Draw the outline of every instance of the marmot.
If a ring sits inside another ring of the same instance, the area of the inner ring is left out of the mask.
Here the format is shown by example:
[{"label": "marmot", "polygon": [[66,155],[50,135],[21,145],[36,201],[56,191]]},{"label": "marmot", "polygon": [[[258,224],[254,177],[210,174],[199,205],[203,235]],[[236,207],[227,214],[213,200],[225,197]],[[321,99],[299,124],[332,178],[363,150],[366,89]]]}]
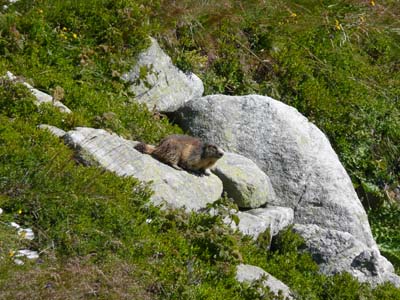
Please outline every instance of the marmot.
[{"label": "marmot", "polygon": [[210,175],[209,168],[213,166],[219,158],[220,158],[224,155],[224,151],[215,145],[203,142],[200,139],[185,135],[170,135],[162,140],[157,147],[142,143],[135,146],[135,149],[142,153],[149,154],[158,160],[169,165],[178,170],[184,169],[196,173]]}]

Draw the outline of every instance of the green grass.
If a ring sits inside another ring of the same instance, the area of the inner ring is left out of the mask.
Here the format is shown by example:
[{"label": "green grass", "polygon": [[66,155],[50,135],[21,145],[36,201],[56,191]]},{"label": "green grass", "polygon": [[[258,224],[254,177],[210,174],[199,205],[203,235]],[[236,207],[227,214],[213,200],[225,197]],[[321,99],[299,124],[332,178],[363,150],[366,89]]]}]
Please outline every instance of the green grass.
[{"label": "green grass", "polygon": [[[43,91],[55,95],[72,110],[72,114],[61,113],[49,105],[36,106],[26,87],[0,79],[0,207],[5,211],[0,217],[0,299],[259,299],[259,284],[238,284],[234,278],[235,265],[241,262],[257,265],[287,283],[300,299],[400,299],[400,291],[388,284],[374,290],[343,273],[329,277],[320,275],[309,254],[302,252],[303,241],[288,229],[274,240],[272,250],[266,253],[264,244],[233,233],[223,225],[221,218],[202,214],[187,214],[180,210],[160,211],[149,204],[150,189],[133,178],[122,178],[98,168],[79,165],[72,151],[50,133],[37,129],[38,124],[46,123],[68,130],[76,126],[89,126],[111,130],[128,138],[154,142],[171,133],[181,133],[181,129],[132,101],[128,88],[118,77],[135,62],[136,55],[147,46],[149,35],[158,37],[181,69],[197,71],[205,83],[207,93],[247,94],[253,92],[270,95],[295,106],[326,132],[355,182],[367,192],[380,196],[382,183],[393,185],[399,180],[395,162],[399,155],[398,88],[398,35],[394,34],[397,2],[379,2],[374,8],[366,2],[260,1],[155,1],[103,0],[81,1],[21,0],[0,13],[0,76],[9,70]],[[398,207],[385,207],[370,213],[373,231],[382,250],[394,263],[398,262]],[[40,260],[16,267],[12,252],[22,248],[41,251]],[[22,240],[8,224],[12,221],[33,229],[37,237],[32,241]],[[264,299],[272,298],[267,290]]]},{"label": "green grass", "polygon": [[[52,121],[52,117],[44,113],[35,122],[46,122],[68,130],[76,125],[106,128],[129,138],[154,142],[171,133],[182,132],[178,127],[170,125],[166,119],[159,120],[143,106],[133,103],[125,83],[118,77],[135,62],[135,55],[148,45],[148,37],[154,26],[146,25],[149,16],[144,13],[138,1],[86,1],[81,3],[68,1],[40,1],[34,5],[31,1],[21,1],[10,7],[8,14],[0,15],[0,24],[3,29],[0,34],[0,73],[4,74],[7,69],[16,75],[24,77],[40,90],[52,94],[60,87],[64,92],[61,101],[75,112],[72,116],[59,117]],[[14,8],[19,14],[12,12]],[[7,103],[11,106],[16,103]]]},{"label": "green grass", "polygon": [[381,251],[388,259],[392,261],[396,268],[397,273],[400,273],[400,208],[396,205],[385,205],[378,210],[374,210],[370,211],[369,217],[373,233],[376,240],[379,245]]}]

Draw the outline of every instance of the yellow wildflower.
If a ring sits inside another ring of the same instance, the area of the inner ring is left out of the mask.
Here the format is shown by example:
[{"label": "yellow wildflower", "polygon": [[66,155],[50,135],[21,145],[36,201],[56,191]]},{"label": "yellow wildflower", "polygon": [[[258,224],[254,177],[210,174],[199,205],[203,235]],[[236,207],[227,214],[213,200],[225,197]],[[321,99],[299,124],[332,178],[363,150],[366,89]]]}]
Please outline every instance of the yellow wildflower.
[{"label": "yellow wildflower", "polygon": [[374,0],[371,0],[370,3],[371,6],[375,6],[376,4]]},{"label": "yellow wildflower", "polygon": [[341,30],[341,26],[340,22],[336,19],[335,22],[335,29],[337,30]]},{"label": "yellow wildflower", "polygon": [[9,257],[13,257],[15,255],[15,251],[11,250],[9,252]]},{"label": "yellow wildflower", "polygon": [[293,12],[292,11],[290,16],[293,17],[297,17],[297,14]]},{"label": "yellow wildflower", "polygon": [[42,11],[44,10],[40,9],[37,11],[41,14],[44,12]]},{"label": "yellow wildflower", "polygon": [[19,209],[18,212],[18,214],[22,214],[22,209]]},{"label": "yellow wildflower", "polygon": [[76,33],[73,33],[72,36],[74,39],[78,39],[76,38],[78,37]]},{"label": "yellow wildflower", "polygon": [[65,27],[62,28],[63,31],[67,31],[68,29]]}]

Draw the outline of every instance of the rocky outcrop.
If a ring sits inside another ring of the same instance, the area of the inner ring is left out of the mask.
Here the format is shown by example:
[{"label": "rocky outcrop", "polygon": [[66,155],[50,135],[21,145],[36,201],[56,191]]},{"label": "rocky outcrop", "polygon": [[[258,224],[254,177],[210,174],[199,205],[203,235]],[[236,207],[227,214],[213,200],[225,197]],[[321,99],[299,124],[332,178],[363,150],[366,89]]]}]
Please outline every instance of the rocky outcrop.
[{"label": "rocky outcrop", "polygon": [[[152,202],[157,205],[164,204],[168,207],[180,208],[184,207],[190,210],[199,210],[220,198],[223,189],[228,191],[232,184],[230,181],[234,181],[236,185],[241,186],[243,190],[239,189],[234,195],[241,199],[247,196],[252,204],[251,194],[247,190],[252,189],[252,193],[256,195],[260,194],[259,190],[263,192],[266,199],[274,195],[273,190],[265,174],[261,171],[249,160],[239,155],[227,154],[230,158],[223,162],[221,166],[216,167],[222,175],[230,180],[221,182],[216,175],[200,177],[184,171],[179,171],[154,159],[150,156],[140,153],[133,148],[137,142],[124,139],[115,134],[100,129],[86,128],[80,128],[67,132],[53,126],[43,124],[38,127],[64,139],[66,143],[77,151],[76,159],[85,165],[98,165],[121,176],[133,176],[142,181],[151,182],[151,187],[154,192]],[[290,207],[270,207],[252,209],[244,212],[235,212],[240,220],[238,226],[230,219],[225,221],[237,230],[256,239],[260,233],[269,230],[270,238],[284,228],[293,223],[293,211]],[[257,179],[252,179],[256,175],[261,177]],[[248,163],[249,169],[244,165]]]},{"label": "rocky outcrop", "polygon": [[182,106],[185,102],[202,96],[204,89],[202,81],[193,73],[186,74],[181,71],[172,64],[171,58],[164,53],[155,39],[151,38],[151,46],[139,55],[137,63],[132,70],[122,76],[122,79],[131,83],[130,90],[136,95],[135,100],[141,103],[145,103],[150,110],[156,107],[157,110],[164,112],[170,112],[175,110]]},{"label": "rocky outcrop", "polygon": [[[372,251],[379,252],[371,233],[366,213],[354,190],[350,179],[325,135],[295,109],[271,98],[257,95],[237,96],[211,95],[188,102],[173,115],[183,129],[191,131],[194,136],[198,136],[216,144],[228,151],[239,153],[253,160],[270,178],[277,197],[272,205],[294,208],[294,222],[303,225],[314,225],[323,230],[332,230],[350,235],[363,246],[347,253],[353,260],[364,251]],[[390,264],[382,264],[379,269],[381,273],[377,275],[365,276],[357,276],[353,265],[346,260],[343,263],[343,269],[353,274],[361,280],[380,283],[389,278],[393,271]],[[322,242],[315,250],[327,254],[325,266],[320,269],[325,272],[338,263],[336,253],[329,253]],[[315,231],[315,239],[320,238],[319,231]]]},{"label": "rocky outcrop", "polygon": [[67,113],[71,113],[71,110],[61,102],[57,100],[53,99],[53,97],[39,90],[34,88],[29,84],[21,79],[13,75],[11,72],[7,71],[7,72],[5,76],[8,80],[20,83],[27,87],[36,99],[36,104],[39,105],[43,103],[49,103],[53,105],[58,108],[61,112]]},{"label": "rocky outcrop", "polygon": [[277,296],[279,295],[283,296],[283,299],[289,300],[294,299],[293,294],[287,285],[286,285],[276,278],[271,275],[260,268],[252,265],[241,264],[237,266],[236,275],[236,280],[240,282],[244,282],[251,283],[257,280],[262,280],[262,285],[268,288],[270,292]]},{"label": "rocky outcrop", "polygon": [[[222,189],[229,190],[233,182],[244,190],[239,189],[232,195],[241,200],[246,196],[251,203],[256,203],[260,200],[252,201],[251,196],[260,194],[267,199],[275,194],[265,174],[261,171],[249,160],[239,155],[227,154],[229,158],[213,170],[219,169],[219,175],[229,179],[221,182],[216,175],[200,177],[184,171],[179,171],[154,159],[150,155],[141,154],[133,148],[138,142],[126,140],[116,135],[100,129],[86,128],[80,128],[67,132],[53,126],[43,124],[38,127],[55,135],[63,138],[68,145],[77,150],[76,159],[85,165],[98,165],[121,176],[133,176],[142,181],[151,182],[151,187],[154,192],[151,200],[156,205],[166,204],[166,207],[180,208],[184,207],[189,210],[199,210],[205,208],[207,204],[216,201],[222,194]],[[264,208],[251,209],[243,212],[237,211],[236,213],[240,221],[237,226],[232,219],[225,219],[226,223],[246,235],[250,235],[255,239],[262,233],[268,230],[270,239],[288,225],[293,224],[293,212],[291,208],[269,206]],[[261,176],[254,180],[254,175]],[[245,168],[247,163],[250,168]]]},{"label": "rocky outcrop", "polygon": [[63,136],[66,143],[78,151],[80,155],[80,159],[88,164],[95,163],[108,170],[114,172],[120,176],[133,176],[144,182],[149,182],[154,193],[151,199],[155,205],[165,205],[169,207],[179,208],[184,207],[188,210],[198,210],[206,207],[206,205],[219,199],[222,193],[222,182],[214,175],[200,177],[184,171],[180,171],[160,162],[148,155],[144,155],[133,148],[138,143],[136,142],[124,139],[115,134],[100,129],[86,128],[81,127],[68,132]]},{"label": "rocky outcrop", "polygon": [[274,202],[275,194],[270,181],[267,175],[259,169],[257,165],[249,159],[240,155],[232,153],[225,153],[223,157],[218,161],[212,170],[223,182],[224,190],[227,194],[227,196],[233,199],[239,208],[257,208],[270,202]]}]

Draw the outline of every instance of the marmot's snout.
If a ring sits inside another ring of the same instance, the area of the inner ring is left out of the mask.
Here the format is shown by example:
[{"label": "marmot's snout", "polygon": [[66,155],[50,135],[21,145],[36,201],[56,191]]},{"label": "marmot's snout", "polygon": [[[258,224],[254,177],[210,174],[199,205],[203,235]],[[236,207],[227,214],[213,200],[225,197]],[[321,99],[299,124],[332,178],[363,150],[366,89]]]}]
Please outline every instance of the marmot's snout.
[{"label": "marmot's snout", "polygon": [[220,158],[224,155],[224,151],[220,148],[218,148],[217,155],[218,158]]}]

